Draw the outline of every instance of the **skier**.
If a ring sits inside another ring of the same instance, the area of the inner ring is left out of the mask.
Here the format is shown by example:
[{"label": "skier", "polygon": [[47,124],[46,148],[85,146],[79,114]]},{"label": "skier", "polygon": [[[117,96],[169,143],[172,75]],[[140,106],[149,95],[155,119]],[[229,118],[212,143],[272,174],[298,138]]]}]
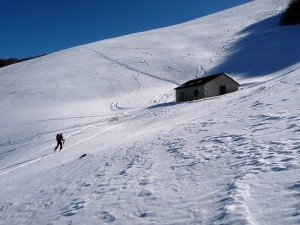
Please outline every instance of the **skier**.
[{"label": "skier", "polygon": [[58,134],[56,136],[57,145],[54,150],[54,153],[56,151],[59,146],[60,146],[60,150],[62,150],[63,145],[65,141],[63,137],[62,133]]}]

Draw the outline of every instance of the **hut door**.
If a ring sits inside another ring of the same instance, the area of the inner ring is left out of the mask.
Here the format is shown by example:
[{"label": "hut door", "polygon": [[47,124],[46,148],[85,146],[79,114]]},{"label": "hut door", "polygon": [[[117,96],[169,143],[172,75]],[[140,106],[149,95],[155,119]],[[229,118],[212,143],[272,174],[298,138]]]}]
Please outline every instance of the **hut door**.
[{"label": "hut door", "polygon": [[184,101],[184,92],[180,92],[180,101]]},{"label": "hut door", "polygon": [[226,86],[220,86],[220,95],[226,94]]},{"label": "hut door", "polygon": [[197,100],[199,97],[199,90],[194,90],[194,100]]}]

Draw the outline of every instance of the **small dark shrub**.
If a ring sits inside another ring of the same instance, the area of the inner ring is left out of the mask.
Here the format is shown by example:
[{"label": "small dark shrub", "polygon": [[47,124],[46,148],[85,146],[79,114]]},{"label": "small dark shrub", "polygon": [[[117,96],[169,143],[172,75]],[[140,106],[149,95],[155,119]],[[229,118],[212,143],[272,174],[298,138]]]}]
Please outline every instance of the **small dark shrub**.
[{"label": "small dark shrub", "polygon": [[20,59],[15,58],[1,59],[0,60],[0,68],[3,67],[13,64],[24,61],[32,59],[46,55],[47,54],[43,54],[43,55],[32,57]]},{"label": "small dark shrub", "polygon": [[289,25],[300,24],[300,0],[291,0],[288,7],[281,17],[280,24],[281,25]]}]

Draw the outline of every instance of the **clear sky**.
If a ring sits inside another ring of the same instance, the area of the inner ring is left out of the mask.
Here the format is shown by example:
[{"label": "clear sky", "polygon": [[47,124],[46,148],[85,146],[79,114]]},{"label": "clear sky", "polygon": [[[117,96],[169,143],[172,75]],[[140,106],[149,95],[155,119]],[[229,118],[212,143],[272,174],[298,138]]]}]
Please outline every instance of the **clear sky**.
[{"label": "clear sky", "polygon": [[122,35],[149,30],[177,24],[197,18],[250,1],[251,0],[141,0],[1,0],[0,9],[1,26],[0,31],[0,58],[7,58],[14,57],[21,58],[39,55],[39,54],[50,53],[71,47],[113,37],[117,37]]}]

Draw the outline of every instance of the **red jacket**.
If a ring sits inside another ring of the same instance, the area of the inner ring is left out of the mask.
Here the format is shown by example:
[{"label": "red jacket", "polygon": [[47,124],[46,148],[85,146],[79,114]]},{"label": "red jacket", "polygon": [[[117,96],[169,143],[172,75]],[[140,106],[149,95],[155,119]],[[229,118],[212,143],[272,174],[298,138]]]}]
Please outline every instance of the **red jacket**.
[{"label": "red jacket", "polygon": [[65,141],[64,140],[64,139],[62,135],[57,134],[56,137],[57,142]]}]

